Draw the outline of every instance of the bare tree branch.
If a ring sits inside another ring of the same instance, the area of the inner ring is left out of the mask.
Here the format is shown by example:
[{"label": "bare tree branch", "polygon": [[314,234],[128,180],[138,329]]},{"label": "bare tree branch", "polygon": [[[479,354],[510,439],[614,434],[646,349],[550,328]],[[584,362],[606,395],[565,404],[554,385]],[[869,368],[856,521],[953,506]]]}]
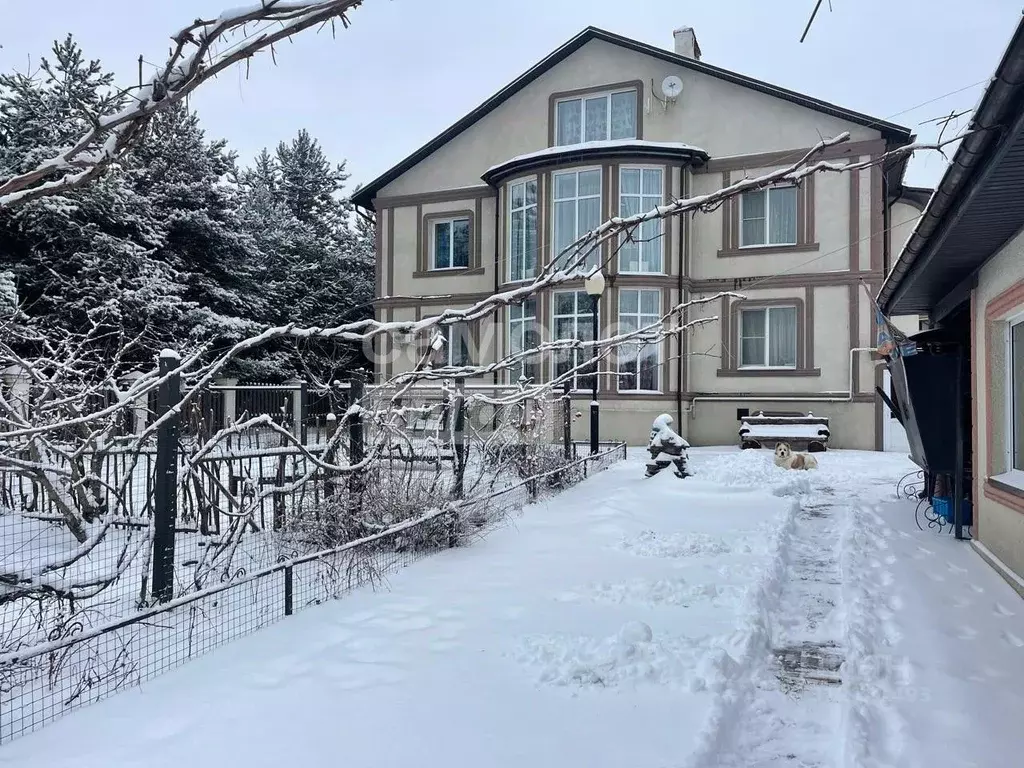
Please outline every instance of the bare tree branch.
[{"label": "bare tree branch", "polygon": [[93,128],[74,144],[30,170],[0,183],[0,208],[74,189],[96,178],[139,139],[152,116],[185,98],[202,84],[237,63],[250,58],[278,42],[310,28],[340,19],[344,27],[350,26],[347,13],[361,5],[363,0],[264,0],[250,7],[230,10],[211,20],[197,19],[171,37],[174,43],[167,62],[150,81],[131,95],[129,105],[115,114],[93,118]]}]

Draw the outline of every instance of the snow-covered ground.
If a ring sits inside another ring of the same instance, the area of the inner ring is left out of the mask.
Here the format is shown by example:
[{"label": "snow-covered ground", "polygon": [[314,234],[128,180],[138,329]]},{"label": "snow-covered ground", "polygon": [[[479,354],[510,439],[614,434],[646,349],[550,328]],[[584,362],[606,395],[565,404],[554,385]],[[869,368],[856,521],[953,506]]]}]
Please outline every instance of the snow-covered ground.
[{"label": "snow-covered ground", "polygon": [[528,507],[520,519],[472,546],[430,557],[391,577],[387,593],[364,591],[306,611],[0,748],[0,766],[68,767],[374,766],[702,767],[723,766],[999,766],[1016,764],[1024,745],[1024,608],[1015,592],[964,543],[914,527],[912,502],[893,501],[896,480],[913,467],[896,455],[835,451],[819,455],[820,470],[800,474],[775,468],[768,451],[693,450],[694,478],[680,481],[669,472],[644,480],[641,453],[549,501]]}]

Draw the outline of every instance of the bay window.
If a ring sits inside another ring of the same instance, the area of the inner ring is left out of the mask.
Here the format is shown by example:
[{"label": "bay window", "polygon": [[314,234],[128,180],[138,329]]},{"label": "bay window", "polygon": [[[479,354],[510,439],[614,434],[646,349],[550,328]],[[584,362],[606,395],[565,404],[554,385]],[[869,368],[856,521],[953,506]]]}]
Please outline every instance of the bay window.
[{"label": "bay window", "polygon": [[[553,293],[554,305],[554,340],[563,340],[574,339],[582,341],[593,341],[593,331],[594,301],[585,291],[564,291]],[[568,349],[555,351],[554,370],[556,377],[563,376],[573,369],[583,365],[594,356],[594,349]],[[581,368],[571,375],[570,380],[574,389],[591,389],[593,382],[593,369],[590,365]]]},{"label": "bay window", "polygon": [[[582,235],[596,228],[601,224],[602,174],[600,169],[583,170],[562,172],[553,174],[553,258],[557,258]],[[584,267],[592,268],[600,265],[600,249],[588,254]],[[561,267],[576,259],[575,255],[570,253],[562,256],[558,261]]]},{"label": "bay window", "polygon": [[[509,305],[508,310],[509,355],[514,355],[537,347],[541,341],[537,324],[537,298],[530,298],[517,305]],[[510,371],[510,382],[515,383],[522,376],[536,384],[540,381],[540,369],[539,354],[523,357]]]},{"label": "bay window", "polygon": [[535,276],[537,263],[538,225],[537,194],[537,179],[510,184],[509,205],[510,237],[509,250],[509,280],[513,282],[531,279]]},{"label": "bay window", "polygon": [[[659,392],[659,344],[636,341],[621,346],[618,350],[618,388],[620,392],[633,391]],[[661,316],[661,291],[656,289],[622,289],[619,293],[619,333],[627,333],[657,323]]]},{"label": "bay window", "polygon": [[[623,218],[648,211],[663,203],[663,170],[659,168],[622,168],[620,172],[619,191],[619,213]],[[660,218],[644,223],[634,231],[630,240],[623,240],[619,252],[620,271],[624,273],[662,273],[664,245],[662,238],[662,222]]]}]

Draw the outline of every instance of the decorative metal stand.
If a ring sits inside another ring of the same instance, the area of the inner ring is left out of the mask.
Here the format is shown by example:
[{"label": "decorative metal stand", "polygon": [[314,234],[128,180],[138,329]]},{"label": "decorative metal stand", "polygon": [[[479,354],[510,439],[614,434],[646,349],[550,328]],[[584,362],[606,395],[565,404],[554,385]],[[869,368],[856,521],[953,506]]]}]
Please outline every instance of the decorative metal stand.
[{"label": "decorative metal stand", "polygon": [[936,530],[940,533],[951,533],[955,527],[953,521],[935,511],[929,498],[925,497],[919,501],[915,509],[915,521],[919,529],[924,531],[925,529],[920,522],[923,517],[929,530]]},{"label": "decorative metal stand", "polygon": [[923,469],[916,470],[905,475],[896,483],[896,497],[899,499],[919,499],[923,498],[926,488],[926,477]]}]

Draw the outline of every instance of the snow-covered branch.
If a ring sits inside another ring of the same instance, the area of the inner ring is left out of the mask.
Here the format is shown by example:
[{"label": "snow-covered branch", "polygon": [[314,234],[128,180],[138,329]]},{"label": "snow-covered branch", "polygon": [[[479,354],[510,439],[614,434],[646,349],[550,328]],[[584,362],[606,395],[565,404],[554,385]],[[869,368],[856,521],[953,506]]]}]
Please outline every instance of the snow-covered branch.
[{"label": "snow-covered branch", "polygon": [[197,19],[172,36],[173,46],[169,58],[150,81],[130,94],[128,105],[115,113],[94,118],[92,128],[75,143],[27,171],[0,182],[0,207],[65,192],[91,181],[143,136],[145,127],[153,115],[182,100],[203,83],[227,69],[268,49],[275,57],[275,44],[310,28],[340,22],[346,28],[349,24],[347,13],[361,5],[363,0],[263,0],[251,6],[229,10],[210,20]]}]

